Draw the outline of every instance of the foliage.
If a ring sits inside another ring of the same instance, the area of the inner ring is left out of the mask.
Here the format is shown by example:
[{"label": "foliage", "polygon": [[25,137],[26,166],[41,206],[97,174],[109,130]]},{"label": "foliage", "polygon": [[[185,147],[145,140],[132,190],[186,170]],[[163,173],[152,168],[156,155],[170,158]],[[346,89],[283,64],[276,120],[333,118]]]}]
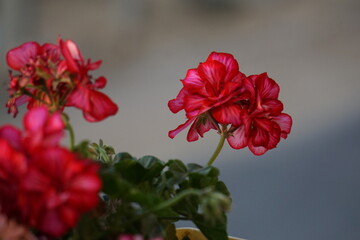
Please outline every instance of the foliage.
[{"label": "foliage", "polygon": [[203,167],[197,164],[185,164],[179,160],[171,160],[164,162],[153,156],[147,156],[136,158],[127,153],[119,153],[115,155],[110,147],[105,145],[100,140],[100,144],[91,144],[97,154],[96,158],[100,161],[102,166],[100,172],[103,183],[100,206],[87,215],[83,216],[75,230],[75,239],[83,239],[86,235],[86,240],[105,239],[115,239],[119,232],[131,234],[141,233],[148,238],[165,235],[165,239],[174,239],[174,223],[179,220],[186,220],[193,221],[209,239],[227,239],[225,212],[230,208],[230,195],[224,183],[218,179],[220,170],[212,166]]}]

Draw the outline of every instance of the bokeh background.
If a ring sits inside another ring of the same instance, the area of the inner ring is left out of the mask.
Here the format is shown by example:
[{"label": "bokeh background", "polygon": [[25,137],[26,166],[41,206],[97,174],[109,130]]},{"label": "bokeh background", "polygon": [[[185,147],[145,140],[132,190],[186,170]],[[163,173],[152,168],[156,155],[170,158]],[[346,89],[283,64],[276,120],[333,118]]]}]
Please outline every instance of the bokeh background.
[{"label": "bokeh background", "polygon": [[[174,115],[167,109],[167,101],[175,97],[181,87],[179,80],[185,76],[187,69],[195,67],[204,60],[211,51],[231,52],[239,62],[241,71],[248,75],[266,72],[281,85],[280,99],[285,104],[285,112],[292,115],[294,122],[291,134],[274,149],[260,157],[253,156],[248,149],[234,150],[226,146],[214,165],[221,169],[221,176],[232,192],[233,204],[229,219],[229,234],[251,240],[311,240],[360,239],[360,106],[360,76],[360,1],[356,0],[102,0],[72,0],[60,1],[38,0],[0,0],[0,105],[4,107],[7,97],[7,68],[5,60],[6,51],[27,41],[49,42],[56,43],[58,36],[73,40],[79,45],[84,57],[94,60],[103,59],[103,66],[92,75],[108,77],[108,87],[104,90],[120,107],[119,114],[99,123],[91,124],[85,121],[80,112],[74,109],[69,111],[78,141],[85,139],[97,142],[100,136],[105,142],[114,146],[117,151],[127,151],[138,157],[150,154],[163,159],[179,158],[187,162],[206,163],[217,143],[218,137],[215,132],[208,132],[205,138],[193,143],[186,142],[186,130],[171,141],[167,136],[168,131],[186,120],[182,113]],[[21,115],[14,120],[3,107],[0,111],[0,124],[10,123],[21,127]],[[185,221],[178,226],[189,226]]]}]

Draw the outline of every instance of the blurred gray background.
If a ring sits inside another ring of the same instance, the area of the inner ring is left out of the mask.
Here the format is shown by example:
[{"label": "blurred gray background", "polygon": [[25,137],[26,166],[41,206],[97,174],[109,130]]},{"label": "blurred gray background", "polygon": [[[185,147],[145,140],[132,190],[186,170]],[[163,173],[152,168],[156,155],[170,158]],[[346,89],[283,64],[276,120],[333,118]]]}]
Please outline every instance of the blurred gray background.
[{"label": "blurred gray background", "polygon": [[[280,98],[294,121],[292,131],[287,140],[280,142],[277,148],[260,157],[253,156],[248,149],[234,150],[226,146],[214,165],[221,169],[221,177],[229,186],[233,199],[233,206],[229,218],[229,234],[251,240],[311,240],[360,239],[360,159],[359,155],[360,123],[360,76],[360,0],[148,0],[86,0],[60,1],[38,0],[0,0],[0,82],[1,86],[0,105],[4,107],[7,97],[7,68],[5,60],[6,51],[27,41],[49,42],[56,43],[58,36],[73,40],[79,45],[84,57],[104,60],[100,70],[93,72],[94,76],[105,75],[108,79],[108,86],[104,90],[121,108],[117,115],[99,123],[91,124],[85,121],[79,110],[69,110],[78,141],[85,139],[97,142],[100,136],[106,143],[111,144],[119,151],[128,151],[138,157],[149,154],[157,156],[162,159],[178,158],[188,162],[206,163],[217,143],[218,137],[215,132],[208,132],[205,138],[193,143],[186,142],[186,130],[173,140],[167,138],[167,132],[185,121],[184,113],[174,115],[167,109],[167,101],[175,97],[182,86],[178,79],[184,78],[187,69],[195,67],[206,58],[211,51],[220,51],[232,53],[238,61],[242,72],[248,75],[266,72],[281,86]],[[10,123],[20,126],[23,107],[18,118],[13,119],[2,107],[0,124]],[[188,226],[187,222],[178,226]]]}]

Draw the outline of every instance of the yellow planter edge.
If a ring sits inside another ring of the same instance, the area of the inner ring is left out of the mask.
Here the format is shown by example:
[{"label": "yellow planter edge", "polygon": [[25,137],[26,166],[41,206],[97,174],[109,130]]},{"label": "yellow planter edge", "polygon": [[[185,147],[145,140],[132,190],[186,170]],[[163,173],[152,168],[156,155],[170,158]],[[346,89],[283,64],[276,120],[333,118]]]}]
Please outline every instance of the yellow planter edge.
[{"label": "yellow planter edge", "polygon": [[[177,228],[176,231],[176,235],[179,240],[181,240],[185,237],[187,237],[191,240],[207,240],[206,238],[198,229],[194,228]],[[229,236],[228,239],[231,240],[245,240],[245,239]]]}]

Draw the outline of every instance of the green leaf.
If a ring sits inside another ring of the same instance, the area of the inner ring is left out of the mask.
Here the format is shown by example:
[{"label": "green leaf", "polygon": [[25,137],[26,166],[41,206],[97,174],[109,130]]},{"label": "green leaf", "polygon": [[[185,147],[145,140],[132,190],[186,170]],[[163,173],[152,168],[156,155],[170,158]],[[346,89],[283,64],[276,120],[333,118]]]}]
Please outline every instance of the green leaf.
[{"label": "green leaf", "polygon": [[108,173],[104,174],[104,172],[101,176],[103,184],[103,189],[101,190],[110,196],[117,197],[124,196],[132,187],[130,184],[123,180],[118,176],[114,173]]},{"label": "green leaf", "polygon": [[127,159],[122,159],[114,165],[115,168],[118,173],[125,179],[130,182],[137,184],[139,184],[143,177],[146,172],[145,168],[138,162],[132,159],[125,158]]},{"label": "green leaf", "polygon": [[187,163],[188,172],[192,172],[197,171],[203,168],[201,165],[193,163],[189,163],[188,165]]},{"label": "green leaf", "polygon": [[219,223],[215,225],[210,225],[200,220],[195,220],[193,221],[195,224],[206,237],[209,240],[228,240],[228,235],[226,229],[226,223]]},{"label": "green leaf", "polygon": [[160,175],[162,171],[165,167],[165,163],[155,157],[151,156],[145,156],[141,158],[137,161],[146,169],[145,173],[143,177],[143,181],[154,179],[160,176]]},{"label": "green leaf", "polygon": [[125,152],[121,152],[121,153],[116,154],[113,161],[116,163],[125,159],[133,159],[133,158],[129,153]]}]

